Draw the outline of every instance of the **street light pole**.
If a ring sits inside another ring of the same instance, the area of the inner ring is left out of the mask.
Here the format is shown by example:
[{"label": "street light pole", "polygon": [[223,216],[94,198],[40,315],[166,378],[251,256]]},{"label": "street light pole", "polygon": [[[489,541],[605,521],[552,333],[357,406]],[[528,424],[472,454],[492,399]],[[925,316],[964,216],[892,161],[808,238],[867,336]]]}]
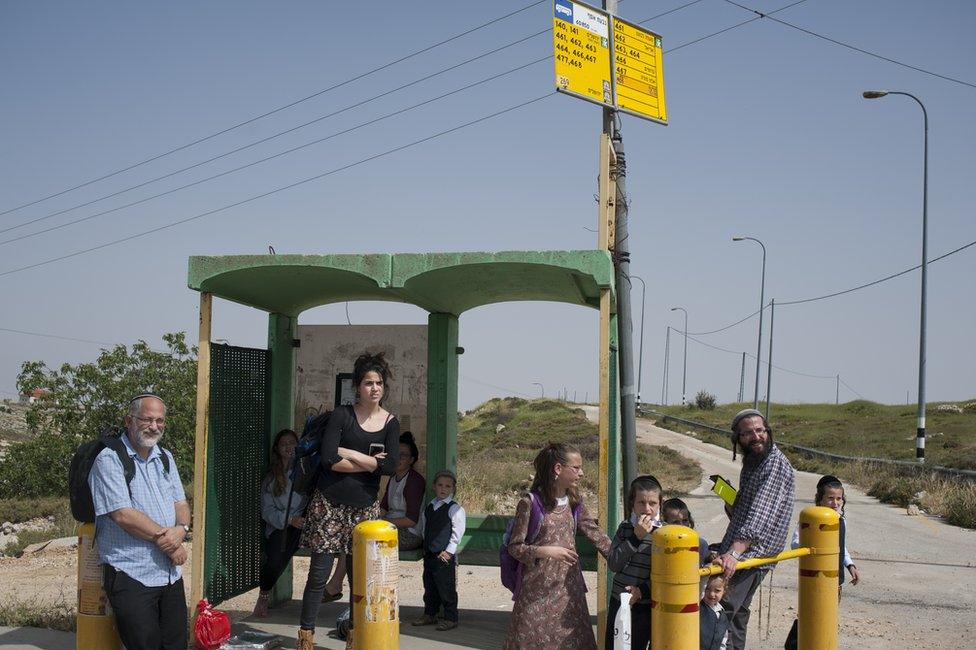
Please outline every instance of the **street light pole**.
[{"label": "street light pole", "polygon": [[671,308],[671,312],[678,310],[684,312],[684,354],[683,367],[682,390],[682,406],[686,406],[686,388],[687,366],[687,351],[688,329],[688,313],[686,309],[682,307],[675,307]]},{"label": "street light pole", "polygon": [[662,406],[666,406],[668,403],[667,387],[668,389],[669,361],[669,356],[670,334],[671,327],[667,325],[666,338],[666,343],[664,357],[664,374],[662,384]]},{"label": "street light pole", "polygon": [[927,192],[928,164],[928,133],[929,129],[927,111],[923,103],[913,94],[900,91],[864,91],[862,95],[866,99],[876,99],[891,95],[901,95],[909,97],[917,102],[922,109],[924,129],[923,186],[922,241],[920,320],[919,353],[917,425],[916,440],[916,458],[920,463],[924,463],[925,451],[926,404],[925,399],[927,288]]},{"label": "street light pole", "polygon": [[641,399],[641,388],[642,372],[643,350],[645,302],[646,296],[646,283],[641,277],[631,274],[629,277],[640,281],[642,285],[642,299],[639,342],[638,363],[637,388],[637,396],[636,405],[638,410],[640,409]]},{"label": "street light pole", "polygon": [[533,382],[533,385],[536,385],[540,387],[541,395],[539,397],[544,398],[544,387],[542,383],[538,382]]},{"label": "street light pole", "polygon": [[759,327],[757,344],[756,365],[754,397],[753,408],[758,410],[758,393],[761,363],[760,361],[761,351],[762,334],[764,299],[764,291],[766,256],[766,250],[764,244],[757,238],[745,236],[733,236],[732,241],[740,241],[747,240],[757,242],[762,248],[762,263],[759,320]]}]

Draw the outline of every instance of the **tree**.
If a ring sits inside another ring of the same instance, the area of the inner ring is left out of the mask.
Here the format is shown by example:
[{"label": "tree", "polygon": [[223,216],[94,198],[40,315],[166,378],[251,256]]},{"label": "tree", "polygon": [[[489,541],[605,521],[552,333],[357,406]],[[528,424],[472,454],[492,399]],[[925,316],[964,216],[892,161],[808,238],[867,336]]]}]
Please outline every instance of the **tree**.
[{"label": "tree", "polygon": [[[66,441],[62,445],[29,441],[12,445],[8,459],[13,457],[15,445],[35,445],[38,449],[63,450],[66,444],[73,448],[82,442],[94,438],[107,426],[121,426],[131,398],[141,393],[155,393],[167,404],[167,424],[161,444],[174,453],[183,482],[192,481],[196,386],[196,348],[187,347],[185,332],[163,334],[166,351],[155,351],[142,339],[128,349],[124,344],[102,350],[95,362],[73,365],[64,363],[59,369],[49,369],[43,361],[25,361],[17,379],[17,388],[22,394],[38,387],[46,391],[26,412],[28,429],[39,438],[54,436]],[[12,464],[0,461],[0,475],[18,471]],[[54,494],[65,494],[66,480],[53,480],[58,489]],[[57,459],[51,459],[51,467],[61,464]],[[11,477],[4,483],[17,484]]]}]

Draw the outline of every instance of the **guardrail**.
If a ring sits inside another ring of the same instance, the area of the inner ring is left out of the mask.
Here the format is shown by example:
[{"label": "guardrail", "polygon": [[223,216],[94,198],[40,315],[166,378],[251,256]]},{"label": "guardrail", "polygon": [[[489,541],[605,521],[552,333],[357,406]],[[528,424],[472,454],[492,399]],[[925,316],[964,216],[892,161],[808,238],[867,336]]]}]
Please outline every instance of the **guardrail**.
[{"label": "guardrail", "polygon": [[[829,460],[852,462],[864,462],[885,465],[892,465],[919,472],[930,472],[950,477],[971,480],[976,480],[976,471],[958,469],[941,466],[933,466],[913,461],[894,460],[872,457],[850,456],[831,453],[799,445],[782,442],[776,439],[776,446],[798,452],[808,456]],[[665,421],[669,420],[728,436],[729,430],[716,427],[703,423],[651,410],[645,410],[644,413],[650,413],[661,418]]]}]

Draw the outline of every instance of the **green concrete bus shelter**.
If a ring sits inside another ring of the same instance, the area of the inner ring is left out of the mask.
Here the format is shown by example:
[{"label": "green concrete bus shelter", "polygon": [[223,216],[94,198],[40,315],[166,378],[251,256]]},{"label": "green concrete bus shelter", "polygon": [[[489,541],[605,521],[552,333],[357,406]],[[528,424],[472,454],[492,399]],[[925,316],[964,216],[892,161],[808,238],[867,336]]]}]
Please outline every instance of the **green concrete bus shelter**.
[{"label": "green concrete bus shelter", "polygon": [[[476,307],[509,301],[553,301],[600,309],[602,297],[609,302],[609,325],[601,335],[601,359],[609,359],[601,378],[601,420],[606,412],[606,445],[601,439],[601,522],[611,534],[619,521],[621,488],[614,287],[614,266],[607,250],[541,251],[377,254],[193,256],[189,260],[188,287],[201,293],[194,501],[193,603],[206,596],[214,603],[256,587],[253,554],[260,556],[260,488],[239,483],[264,471],[270,439],[280,428],[296,428],[294,420],[296,356],[294,344],[299,314],[316,306],[349,301],[389,301],[413,304],[429,312],[427,375],[427,467],[456,469],[457,451],[459,316]],[[211,312],[213,296],[268,312],[268,349],[254,350],[211,344]],[[495,563],[505,518],[471,516],[462,546],[467,562]],[[291,585],[282,580],[275,596],[290,598]],[[524,336],[531,336],[532,323],[515,323]],[[248,527],[253,527],[257,542],[243,543]],[[249,571],[230,567],[233,562],[250,564]],[[246,464],[250,474],[234,470]]]}]

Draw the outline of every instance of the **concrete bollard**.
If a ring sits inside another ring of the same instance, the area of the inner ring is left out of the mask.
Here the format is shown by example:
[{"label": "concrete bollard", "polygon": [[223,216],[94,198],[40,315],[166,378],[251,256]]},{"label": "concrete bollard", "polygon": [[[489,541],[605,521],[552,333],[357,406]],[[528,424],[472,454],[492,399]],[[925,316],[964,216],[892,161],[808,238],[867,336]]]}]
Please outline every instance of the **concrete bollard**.
[{"label": "concrete bollard", "polygon": [[651,633],[651,648],[673,650],[699,650],[699,537],[693,529],[676,525],[668,525],[657,529],[652,535],[651,599],[652,616]]},{"label": "concrete bollard", "polygon": [[103,587],[103,568],[95,542],[95,523],[81,523],[78,532],[76,646],[77,650],[117,650],[122,647],[115,625],[115,619]]},{"label": "concrete bollard", "polygon": [[812,553],[799,559],[798,646],[799,650],[835,650],[838,646],[839,529],[839,515],[834,509],[813,506],[803,510],[800,515],[800,545],[811,549]]},{"label": "concrete bollard", "polygon": [[352,635],[353,647],[359,650],[392,650],[399,647],[398,584],[398,536],[396,526],[386,521],[375,520],[362,522],[356,526],[353,532],[353,628]]}]

